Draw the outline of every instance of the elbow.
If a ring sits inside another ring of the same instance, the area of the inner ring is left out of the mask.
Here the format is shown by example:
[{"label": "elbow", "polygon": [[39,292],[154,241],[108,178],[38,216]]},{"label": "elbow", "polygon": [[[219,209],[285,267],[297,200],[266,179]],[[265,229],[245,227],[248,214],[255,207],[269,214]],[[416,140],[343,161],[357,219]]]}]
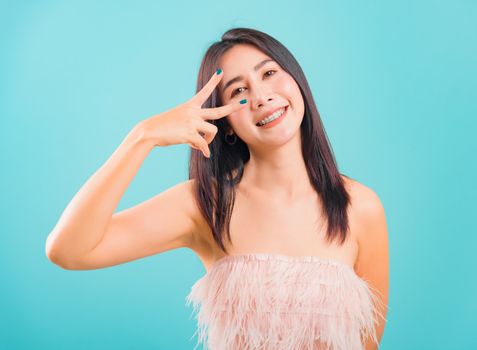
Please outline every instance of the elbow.
[{"label": "elbow", "polygon": [[51,236],[48,236],[45,246],[45,254],[48,259],[49,260],[54,263],[57,264],[57,256],[54,251],[52,247],[52,243]]},{"label": "elbow", "polygon": [[46,242],[45,247],[45,254],[47,258],[49,261],[65,270],[72,270],[73,268],[67,264],[66,264],[64,259],[59,254],[58,250],[53,247],[51,236],[49,236]]},{"label": "elbow", "polygon": [[88,270],[91,268],[89,268],[83,264],[77,261],[74,261],[70,259],[67,259],[59,254],[53,250],[46,249],[46,255],[49,261],[61,268],[65,270],[75,271],[76,270]]},{"label": "elbow", "polygon": [[71,269],[64,264],[64,263],[53,250],[46,248],[45,252],[47,257],[49,261],[65,270],[69,270]]},{"label": "elbow", "polygon": [[47,257],[49,261],[61,268],[65,270],[84,270],[84,269],[72,264],[65,262],[65,260],[59,258],[55,255],[51,253],[47,253]]},{"label": "elbow", "polygon": [[51,233],[46,240],[45,249],[45,254],[49,261],[53,262],[54,264],[58,265],[58,261],[57,256],[58,256],[56,252],[53,248],[53,243]]}]

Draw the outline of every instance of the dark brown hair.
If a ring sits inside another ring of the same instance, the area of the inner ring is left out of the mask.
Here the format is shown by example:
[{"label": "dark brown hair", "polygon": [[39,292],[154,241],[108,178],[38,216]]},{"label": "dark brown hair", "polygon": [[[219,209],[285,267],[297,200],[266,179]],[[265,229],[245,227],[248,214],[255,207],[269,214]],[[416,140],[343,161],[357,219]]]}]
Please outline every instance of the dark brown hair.
[{"label": "dark brown hair", "polygon": [[[200,91],[217,69],[219,60],[225,52],[237,44],[245,44],[252,45],[273,59],[289,74],[293,77],[299,87],[304,100],[304,116],[301,125],[301,147],[310,181],[320,197],[323,204],[323,212],[327,225],[327,239],[330,243],[336,238],[341,238],[340,245],[345,242],[348,230],[348,222],[347,209],[350,199],[341,177],[330,145],[306,78],[300,66],[292,54],[277,40],[265,33],[249,28],[233,28],[223,34],[221,40],[212,44],[205,53],[199,69],[196,91]],[[235,187],[241,180],[245,164],[250,158],[249,148],[238,136],[235,145],[229,145],[225,140],[225,134],[231,128],[225,117],[220,119],[207,121],[217,126],[217,134],[209,146],[211,157],[206,159],[199,150],[191,149],[189,168],[189,179],[195,179],[195,198],[202,214],[211,228],[214,240],[223,251],[227,253],[223,239],[224,227],[230,243],[230,221],[235,199]],[[211,108],[222,106],[221,98],[216,88],[202,107]]]}]

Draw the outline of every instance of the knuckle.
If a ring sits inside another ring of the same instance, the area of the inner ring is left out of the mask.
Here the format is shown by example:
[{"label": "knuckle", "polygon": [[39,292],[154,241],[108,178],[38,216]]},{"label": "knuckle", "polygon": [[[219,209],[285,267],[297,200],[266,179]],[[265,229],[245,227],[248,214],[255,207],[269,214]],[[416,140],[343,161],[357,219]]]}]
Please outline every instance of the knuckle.
[{"label": "knuckle", "polygon": [[190,139],[195,139],[195,130],[191,129],[187,129],[186,134],[187,138]]}]

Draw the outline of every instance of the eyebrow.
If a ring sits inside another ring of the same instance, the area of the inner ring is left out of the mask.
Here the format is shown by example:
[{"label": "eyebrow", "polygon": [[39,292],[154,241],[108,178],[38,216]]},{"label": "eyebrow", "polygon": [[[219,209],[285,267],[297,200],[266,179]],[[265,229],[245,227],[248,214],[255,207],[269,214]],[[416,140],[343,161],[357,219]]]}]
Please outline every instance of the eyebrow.
[{"label": "eyebrow", "polygon": [[[243,76],[238,76],[230,80],[225,84],[223,90],[222,88],[222,92],[226,92],[224,91],[231,85],[236,82],[241,81],[243,80]],[[265,59],[259,63],[254,67],[254,71],[257,71],[267,63],[271,61],[275,61],[272,59]]]}]

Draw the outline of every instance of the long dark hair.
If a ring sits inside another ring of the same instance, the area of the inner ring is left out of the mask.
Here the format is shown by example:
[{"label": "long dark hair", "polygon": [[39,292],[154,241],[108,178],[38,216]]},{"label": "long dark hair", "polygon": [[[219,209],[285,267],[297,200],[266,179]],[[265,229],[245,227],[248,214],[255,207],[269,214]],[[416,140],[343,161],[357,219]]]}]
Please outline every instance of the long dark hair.
[{"label": "long dark hair", "polygon": [[[254,46],[273,59],[287,72],[292,76],[300,88],[304,101],[304,117],[300,127],[301,131],[301,147],[308,175],[314,188],[320,197],[323,204],[323,211],[327,226],[326,240],[330,242],[339,237],[341,245],[345,242],[349,228],[347,210],[350,199],[341,177],[330,145],[306,78],[300,66],[292,54],[277,40],[265,33],[249,28],[233,28],[223,34],[221,40],[212,44],[205,53],[199,69],[196,91],[200,91],[214,73],[222,55],[236,44],[248,44]],[[202,214],[211,228],[214,240],[223,251],[228,254],[223,241],[224,227],[226,230],[227,238],[231,243],[230,228],[230,221],[235,199],[235,187],[242,179],[245,164],[250,158],[248,146],[237,136],[236,144],[230,145],[225,141],[226,132],[231,128],[225,117],[220,119],[207,121],[217,126],[218,130],[213,140],[209,145],[211,156],[207,158],[203,157],[200,150],[191,149],[189,168],[189,179],[195,179],[195,198]],[[216,89],[202,107],[211,108],[222,106],[220,95]]]}]

